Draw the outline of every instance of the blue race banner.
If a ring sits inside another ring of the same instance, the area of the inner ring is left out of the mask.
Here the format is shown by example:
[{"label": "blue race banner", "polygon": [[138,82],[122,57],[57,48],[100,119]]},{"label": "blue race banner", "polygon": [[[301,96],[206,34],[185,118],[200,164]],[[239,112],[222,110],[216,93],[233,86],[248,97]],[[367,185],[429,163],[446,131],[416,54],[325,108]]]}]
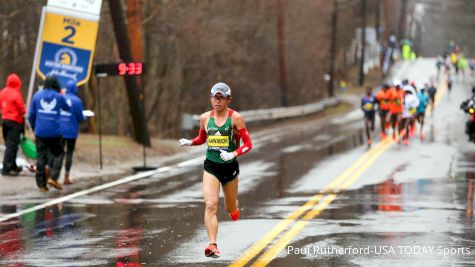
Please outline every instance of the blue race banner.
[{"label": "blue race banner", "polygon": [[43,45],[41,53],[41,57],[38,68],[40,72],[46,76],[51,75],[55,75],[60,82],[62,87],[65,87],[68,81],[72,80],[77,83],[81,81],[87,81],[89,74],[91,51],[72,47],[67,47],[60,45],[47,42],[43,42]]},{"label": "blue race banner", "polygon": [[37,72],[43,79],[49,75],[55,75],[60,81],[62,86],[65,87],[68,81],[74,81],[79,86],[87,82],[90,76],[94,51],[98,29],[98,21],[94,21],[63,14],[50,12],[46,12],[41,43],[39,50],[39,59],[36,68]]}]

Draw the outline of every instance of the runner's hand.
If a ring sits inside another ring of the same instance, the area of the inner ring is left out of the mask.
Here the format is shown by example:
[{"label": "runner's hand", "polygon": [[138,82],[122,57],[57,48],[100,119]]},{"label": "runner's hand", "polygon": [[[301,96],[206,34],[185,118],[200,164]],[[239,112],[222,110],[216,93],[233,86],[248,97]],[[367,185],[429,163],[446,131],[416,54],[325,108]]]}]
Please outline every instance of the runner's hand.
[{"label": "runner's hand", "polygon": [[229,161],[233,159],[235,157],[233,153],[232,152],[228,152],[223,150],[220,150],[220,156],[223,161]]},{"label": "runner's hand", "polygon": [[187,139],[182,138],[182,139],[179,140],[180,147],[181,146],[190,146],[192,145],[192,141]]}]

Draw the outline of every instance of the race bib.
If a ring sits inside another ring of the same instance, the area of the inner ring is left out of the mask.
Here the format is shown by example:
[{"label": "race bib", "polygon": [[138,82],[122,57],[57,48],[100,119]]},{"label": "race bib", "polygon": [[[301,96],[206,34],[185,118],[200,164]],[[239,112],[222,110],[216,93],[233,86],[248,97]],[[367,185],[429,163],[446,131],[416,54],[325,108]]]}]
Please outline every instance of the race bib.
[{"label": "race bib", "polygon": [[367,103],[363,106],[364,110],[369,111],[373,110],[373,104],[371,103]]},{"label": "race bib", "polygon": [[208,141],[207,143],[209,147],[229,147],[229,136],[208,136]]},{"label": "race bib", "polygon": [[409,114],[414,115],[416,112],[416,108],[411,108],[413,109],[409,109]]}]

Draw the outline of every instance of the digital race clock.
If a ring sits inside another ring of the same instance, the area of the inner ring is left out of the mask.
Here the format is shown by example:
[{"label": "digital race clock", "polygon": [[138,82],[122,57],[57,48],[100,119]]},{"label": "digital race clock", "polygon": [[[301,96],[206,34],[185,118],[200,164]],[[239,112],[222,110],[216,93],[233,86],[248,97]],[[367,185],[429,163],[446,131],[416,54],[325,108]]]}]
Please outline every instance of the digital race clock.
[{"label": "digital race clock", "polygon": [[94,67],[96,75],[103,76],[125,76],[142,75],[144,74],[145,66],[145,62],[122,62],[118,63],[95,64]]}]

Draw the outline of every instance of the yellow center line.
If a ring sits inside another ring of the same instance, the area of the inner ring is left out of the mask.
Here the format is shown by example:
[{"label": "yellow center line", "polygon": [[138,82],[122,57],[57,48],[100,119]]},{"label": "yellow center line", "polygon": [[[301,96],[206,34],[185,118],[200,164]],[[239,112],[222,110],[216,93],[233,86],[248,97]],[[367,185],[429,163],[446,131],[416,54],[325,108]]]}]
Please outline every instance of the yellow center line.
[{"label": "yellow center line", "polygon": [[[257,267],[265,266],[269,263],[291,242],[294,237],[298,235],[309,222],[309,221],[317,216],[336,198],[337,194],[328,194],[319,205],[304,215],[303,220],[297,222],[283,235],[281,239],[271,246],[262,256],[258,258],[252,266]],[[377,158],[395,142],[388,138],[381,142],[385,145],[371,156],[373,157],[369,159],[350,177],[348,179],[338,190],[339,191],[345,187],[349,186],[353,182],[361,176],[366,169],[370,167]]]},{"label": "yellow center line", "polygon": [[[258,259],[257,259],[255,263],[250,266],[255,267],[265,266],[269,263],[278,255],[293,238],[301,232],[306,225],[310,222],[306,215],[304,219],[295,223],[291,229],[285,233],[279,241],[272,246]],[[315,215],[319,213],[326,208],[326,206],[330,203],[336,198],[336,194],[331,194],[326,196],[326,198],[316,207],[312,211]]]},{"label": "yellow center line", "polygon": [[[295,211],[285,219],[279,222],[275,227],[243,253],[241,256],[230,265],[231,267],[242,266],[246,264],[262,251],[265,247],[288,227],[292,223],[296,220],[309,209],[321,200],[323,196],[320,192],[311,198],[308,202],[301,206]],[[329,184],[323,191],[329,191],[334,189],[339,184],[351,175],[351,173],[381,148],[384,142],[380,142],[371,149],[364,154],[355,162],[343,173]]]},{"label": "yellow center line", "polygon": [[350,175],[363,163],[376,151],[380,149],[380,148],[383,144],[383,142],[378,142],[373,148],[368,151],[362,156],[338,177],[334,180],[326,187],[325,191],[330,191],[334,189],[343,181]]},{"label": "yellow center line", "polygon": [[375,153],[373,157],[366,162],[353,176],[346,180],[347,181],[343,184],[341,186],[338,190],[338,192],[344,190],[355,181],[362,175],[364,171],[372,165],[376,159],[378,159],[380,155],[388,149],[395,142],[391,139],[386,139],[384,148]]},{"label": "yellow center line", "polygon": [[253,245],[247,250],[244,253],[244,254],[235,261],[229,266],[243,266],[251,260],[258,254],[273,240],[291,224],[296,220],[294,219],[284,219],[262,238]]},{"label": "yellow center line", "polygon": [[308,221],[298,221],[288,232],[273,246],[263,255],[250,266],[254,267],[258,267],[265,266],[272,261],[275,257],[281,250],[285,248],[285,245],[289,243],[293,238],[296,235],[301,232],[301,230],[310,222]]},{"label": "yellow center line", "polygon": [[[259,258],[256,261],[252,266],[265,266],[275,258],[296,235],[302,231],[305,226],[309,223],[309,220],[317,216],[336,198],[337,194],[329,194],[314,208],[304,215],[303,220],[298,220],[299,217],[312,207],[324,197],[320,192],[311,198],[307,203],[300,207],[285,219],[278,224],[260,240],[243,253],[244,254],[229,266],[244,266],[264,249],[291,224],[296,221],[296,223],[273,245]],[[376,159],[394,143],[389,137],[377,143],[372,149],[371,149],[364,154],[354,163],[327,186],[322,192],[327,193],[334,191],[339,192],[345,189],[360,177],[366,169],[370,167]],[[435,106],[440,102],[447,88],[446,83],[441,83],[439,87],[441,91],[436,95],[434,105]],[[432,112],[431,107],[428,107],[427,114]],[[343,183],[338,189],[337,187],[343,182]]]}]

